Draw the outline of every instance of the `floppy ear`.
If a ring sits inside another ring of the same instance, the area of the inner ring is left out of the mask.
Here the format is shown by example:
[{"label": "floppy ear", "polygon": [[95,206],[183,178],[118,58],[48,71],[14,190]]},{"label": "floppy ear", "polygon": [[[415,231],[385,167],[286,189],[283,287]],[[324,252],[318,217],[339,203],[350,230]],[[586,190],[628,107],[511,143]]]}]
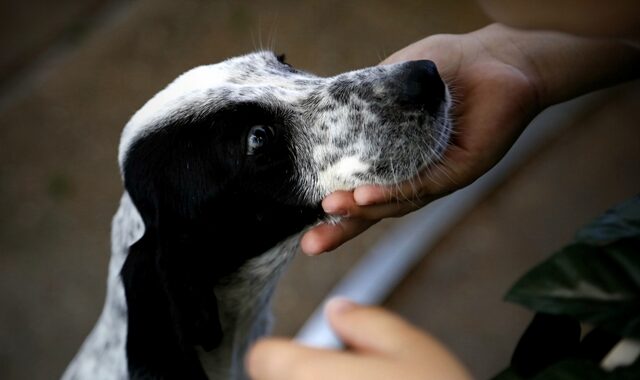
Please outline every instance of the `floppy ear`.
[{"label": "floppy ear", "polygon": [[[215,232],[206,217],[206,205],[212,196],[213,184],[201,182],[211,173],[204,163],[210,161],[205,157],[194,157],[194,152],[202,152],[196,144],[199,137],[176,139],[172,134],[159,134],[147,136],[130,148],[124,166],[125,187],[145,223],[145,232],[142,238],[131,246],[121,272],[128,309],[128,330],[126,346],[129,370],[131,378],[174,378],[207,379],[194,349],[198,345],[208,351],[217,346],[222,338],[217,301],[213,289],[218,274],[212,262],[215,246],[210,235]],[[184,173],[185,159],[193,165],[188,173]]]},{"label": "floppy ear", "polygon": [[[286,183],[286,178],[294,169],[288,164],[289,150],[283,148],[279,154],[263,160],[271,170],[260,179],[261,186],[255,186],[254,166],[246,166],[241,141],[245,127],[263,123],[270,115],[251,105],[244,105],[194,120],[186,116],[168,125],[159,125],[140,137],[128,147],[122,165],[125,187],[145,225],[143,238],[131,246],[121,272],[127,302],[129,323],[126,347],[130,376],[134,378],[206,378],[194,346],[210,350],[220,344],[222,332],[214,286],[220,279],[240,268],[242,264],[318,219],[321,205],[303,207],[292,201],[296,196]],[[251,238],[240,241],[235,237],[238,230],[251,231]],[[282,177],[270,178],[277,171]]]},{"label": "floppy ear", "polygon": [[[206,379],[194,348],[198,336],[208,339],[207,345],[215,344],[220,338],[221,333],[217,315],[217,306],[214,294],[209,295],[185,292],[182,287],[174,288],[172,281],[189,276],[179,273],[181,269],[176,269],[175,273],[168,269],[165,257],[169,257],[173,254],[166,247],[162,248],[154,231],[147,231],[143,237],[131,247],[121,273],[125,290],[128,310],[128,327],[126,347],[129,372],[131,379],[148,378],[177,379],[183,378],[196,379]],[[194,289],[198,288],[185,283],[181,286]],[[201,334],[198,327],[210,329]]]}]

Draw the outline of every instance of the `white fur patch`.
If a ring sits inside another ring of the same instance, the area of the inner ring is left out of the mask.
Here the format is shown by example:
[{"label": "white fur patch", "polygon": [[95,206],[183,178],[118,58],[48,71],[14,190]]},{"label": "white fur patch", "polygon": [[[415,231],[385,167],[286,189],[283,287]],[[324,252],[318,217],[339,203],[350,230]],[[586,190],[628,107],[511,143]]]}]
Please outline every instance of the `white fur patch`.
[{"label": "white fur patch", "polygon": [[357,156],[342,157],[339,161],[319,173],[319,182],[324,188],[324,193],[328,194],[335,191],[342,190],[349,190],[354,188],[358,183],[355,175],[359,173],[366,173],[370,165],[364,162]]}]

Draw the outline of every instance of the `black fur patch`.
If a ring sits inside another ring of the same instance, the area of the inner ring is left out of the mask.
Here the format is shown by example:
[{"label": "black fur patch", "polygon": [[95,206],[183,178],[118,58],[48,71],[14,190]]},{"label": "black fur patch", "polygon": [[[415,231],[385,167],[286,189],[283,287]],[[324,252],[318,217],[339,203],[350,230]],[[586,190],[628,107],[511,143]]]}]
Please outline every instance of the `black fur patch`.
[{"label": "black fur patch", "polygon": [[[192,379],[206,378],[195,351],[197,344],[207,350],[215,349],[222,337],[217,302],[213,289],[218,279],[235,271],[246,261],[259,255],[321,217],[320,205],[309,205],[297,195],[293,150],[289,148],[289,121],[285,113],[267,109],[252,103],[236,105],[199,119],[182,118],[178,122],[160,127],[134,143],[127,153],[123,168],[126,188],[145,224],[145,235],[132,246],[121,273],[128,306],[128,332],[126,348],[131,378]],[[267,125],[275,129],[275,136],[266,148],[256,155],[246,156],[246,134],[253,125]]]}]

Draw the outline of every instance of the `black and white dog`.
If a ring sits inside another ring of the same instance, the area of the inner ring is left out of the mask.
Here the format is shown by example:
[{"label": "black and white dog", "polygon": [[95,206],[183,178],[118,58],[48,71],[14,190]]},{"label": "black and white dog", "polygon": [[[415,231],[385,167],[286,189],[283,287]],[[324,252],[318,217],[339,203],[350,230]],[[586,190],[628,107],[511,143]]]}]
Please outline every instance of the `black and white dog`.
[{"label": "black and white dog", "polygon": [[363,69],[324,79],[295,69],[270,52],[258,52],[186,72],[152,98],[131,119],[123,130],[118,155],[125,191],[112,225],[112,249],[106,303],[99,321],[64,374],[63,379],[244,379],[243,356],[249,345],[269,329],[269,302],[277,279],[297,247],[300,231],[324,217],[319,201],[331,192],[364,184],[391,184],[414,177],[419,171],[441,158],[450,136],[449,93],[431,61],[417,61]]}]

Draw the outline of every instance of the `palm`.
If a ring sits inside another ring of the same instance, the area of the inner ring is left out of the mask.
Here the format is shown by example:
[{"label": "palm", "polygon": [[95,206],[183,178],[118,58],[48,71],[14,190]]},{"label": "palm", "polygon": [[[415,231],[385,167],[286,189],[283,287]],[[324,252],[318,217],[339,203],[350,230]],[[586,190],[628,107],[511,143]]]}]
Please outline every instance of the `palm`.
[{"label": "palm", "polygon": [[511,62],[507,62],[487,49],[481,40],[456,36],[435,36],[421,41],[389,57],[384,63],[413,59],[432,59],[439,67],[441,74],[450,85],[455,103],[453,114],[454,126],[453,140],[439,169],[429,171],[424,188],[418,195],[445,193],[470,183],[493,166],[506,152],[520,133],[538,111],[535,87],[531,78]]},{"label": "palm", "polygon": [[[305,252],[314,254],[332,249],[365,230],[382,218],[403,215],[416,209],[432,200],[472,182],[491,168],[506,152],[520,133],[539,110],[535,72],[515,44],[506,39],[499,52],[491,51],[485,40],[469,35],[441,35],[424,39],[390,56],[383,64],[409,60],[430,59],[436,63],[441,74],[450,87],[456,104],[453,111],[454,131],[452,141],[441,163],[424,172],[419,181],[410,181],[390,188],[362,187],[352,192],[335,192],[322,201],[324,209],[347,210],[350,217],[335,225],[322,224],[312,229],[303,236],[302,247]],[[490,26],[484,30],[482,35],[491,38],[495,28]],[[392,200],[386,203],[379,203],[385,200]]]}]

